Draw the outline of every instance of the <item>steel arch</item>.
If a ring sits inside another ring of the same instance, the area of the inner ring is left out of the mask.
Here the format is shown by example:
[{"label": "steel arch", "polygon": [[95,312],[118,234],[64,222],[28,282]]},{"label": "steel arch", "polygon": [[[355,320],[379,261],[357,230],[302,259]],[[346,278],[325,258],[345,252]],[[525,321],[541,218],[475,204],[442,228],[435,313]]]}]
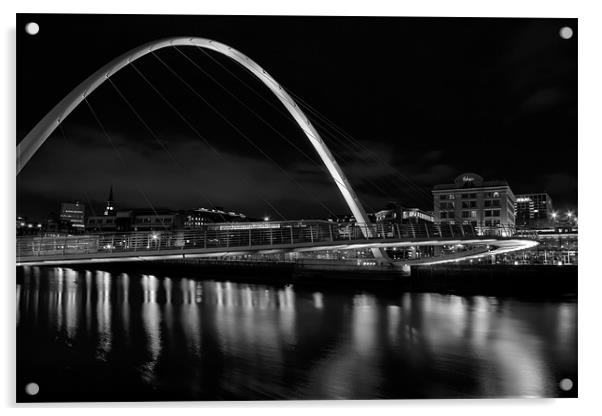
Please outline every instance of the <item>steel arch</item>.
[{"label": "steel arch", "polygon": [[[259,65],[241,52],[225,44],[209,39],[197,37],[174,37],[146,43],[127,52],[116,58],[91,75],[74,89],[55,106],[25,137],[17,146],[17,175],[46,140],[67,116],[90,94],[111,76],[134,61],[156,50],[168,47],[181,46],[194,46],[211,50],[222,54],[237,62],[256,76],[282,103],[303,131],[319,155],[357,221],[364,224],[370,222],[362,205],[343,172],[330,151],[308,118],[286,91]],[[373,254],[380,259],[385,255],[379,251]],[[366,229],[366,238],[372,237],[370,229]]]}]

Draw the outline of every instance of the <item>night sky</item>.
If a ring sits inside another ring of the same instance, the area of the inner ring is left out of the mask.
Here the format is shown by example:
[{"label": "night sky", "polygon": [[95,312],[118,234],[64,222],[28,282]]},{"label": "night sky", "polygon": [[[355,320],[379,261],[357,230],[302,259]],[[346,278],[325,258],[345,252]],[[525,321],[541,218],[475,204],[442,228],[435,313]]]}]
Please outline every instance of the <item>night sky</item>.
[{"label": "night sky", "polygon": [[[506,179],[515,193],[549,192],[557,209],[577,209],[577,19],[495,19],[195,16],[17,15],[17,143],[65,95],[97,69],[119,55],[143,43],[170,36],[194,36],[210,38],[232,46],[252,58],[285,87],[359,142],[362,149],[316,122],[317,127],[369,211],[380,209],[391,200],[407,206],[433,209],[430,191],[435,184],[449,183],[461,172],[475,172],[487,179]],[[280,218],[267,201],[288,219],[319,217],[350,212],[303,133],[270,92],[239,65],[215,53],[186,47],[160,50],[156,55],[248,138],[244,138],[151,54],[134,64],[221,155],[221,159],[182,121],[131,67],[122,70],[110,78],[154,132],[156,138],[147,131],[108,81],[88,98],[115,146],[110,144],[84,103],[62,123],[64,135],[57,129],[17,177],[17,213],[42,220],[62,202],[78,200],[92,206],[88,214],[100,213],[112,183],[118,207],[189,209],[214,205],[256,217]],[[40,33],[30,37],[22,28],[31,20],[40,24]],[[558,36],[560,27],[571,26],[575,34],[569,41]],[[250,140],[279,164],[280,169],[246,141]],[[294,142],[311,160],[289,145],[277,132]],[[231,96],[228,91],[258,114],[259,118]]]}]

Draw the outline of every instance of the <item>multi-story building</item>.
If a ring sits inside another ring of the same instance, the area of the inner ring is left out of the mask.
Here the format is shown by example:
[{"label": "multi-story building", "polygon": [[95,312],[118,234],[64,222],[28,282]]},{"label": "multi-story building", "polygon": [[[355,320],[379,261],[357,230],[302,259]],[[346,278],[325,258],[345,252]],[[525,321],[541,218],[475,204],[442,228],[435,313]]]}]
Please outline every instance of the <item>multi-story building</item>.
[{"label": "multi-story building", "polygon": [[248,219],[244,214],[230,211],[226,212],[223,208],[219,207],[212,208],[214,209],[200,208],[193,210],[184,212],[184,228],[199,228],[208,223],[231,222],[252,221],[252,219]]},{"label": "multi-story building", "polygon": [[543,228],[551,226],[553,223],[553,207],[551,197],[546,193],[532,193],[530,194],[522,194],[516,195],[515,209],[516,215],[516,226],[524,228]]},{"label": "multi-story building", "polygon": [[155,231],[179,229],[183,228],[183,217],[180,212],[169,210],[149,210],[137,209],[135,210],[124,210],[116,211],[115,215],[107,216],[93,216],[89,217],[86,225],[87,230],[93,232],[116,232],[143,231]]},{"label": "multi-story building", "polygon": [[118,212],[115,212],[114,215],[90,216],[87,218],[86,225],[86,230],[92,232],[105,232],[124,231],[117,228],[117,216]]},{"label": "multi-story building", "polygon": [[416,208],[407,208],[397,203],[389,203],[385,209],[379,211],[374,214],[376,222],[386,222],[402,224],[411,223],[434,223],[434,218],[432,213]]},{"label": "multi-story building", "polygon": [[464,173],[455,178],[454,183],[437,185],[433,188],[434,206],[434,220],[438,223],[458,223],[469,224],[481,228],[496,228],[513,229],[515,225],[515,196],[507,182],[498,180],[486,181],[479,175],[472,173]]},{"label": "multi-story building", "polygon": [[402,215],[401,222],[404,223],[434,223],[434,218],[433,213],[429,211],[425,211],[417,208],[403,208],[401,214]]},{"label": "multi-story building", "polygon": [[61,230],[67,232],[74,232],[76,233],[85,231],[85,205],[78,202],[73,203],[63,202],[61,206],[59,217],[61,225]]},{"label": "multi-story building", "polygon": [[[355,223],[356,221],[355,216],[351,214],[340,214],[336,215],[333,215],[327,218],[327,221],[346,224],[347,223]],[[372,223],[376,221],[376,214],[374,213],[367,213],[368,219],[370,223]]]},{"label": "multi-story building", "polygon": [[507,253],[500,256],[495,256],[492,260],[497,263],[508,264],[543,264],[563,266],[564,265],[578,265],[578,230],[570,227],[562,227],[554,228],[546,227],[542,229],[535,228],[525,229],[517,229],[518,235],[534,240],[538,241],[540,244],[530,249]]},{"label": "multi-story building", "polygon": [[43,232],[43,228],[42,223],[28,220],[27,217],[18,216],[16,220],[16,235],[24,235],[39,234]]},{"label": "multi-story building", "polygon": [[[89,232],[113,232],[142,231],[152,231],[201,228],[211,223],[254,221],[243,214],[224,210],[219,207],[211,209],[201,208],[193,210],[175,210],[161,209],[155,210],[141,209],[119,210],[105,210],[105,214],[100,216],[91,216],[87,219],[86,228]],[[112,191],[106,206],[115,206],[108,203],[112,201]]]},{"label": "multi-story building", "polygon": [[133,226],[133,231],[155,231],[166,230],[181,229],[183,226],[183,217],[178,211],[164,210],[136,210],[134,213]]}]

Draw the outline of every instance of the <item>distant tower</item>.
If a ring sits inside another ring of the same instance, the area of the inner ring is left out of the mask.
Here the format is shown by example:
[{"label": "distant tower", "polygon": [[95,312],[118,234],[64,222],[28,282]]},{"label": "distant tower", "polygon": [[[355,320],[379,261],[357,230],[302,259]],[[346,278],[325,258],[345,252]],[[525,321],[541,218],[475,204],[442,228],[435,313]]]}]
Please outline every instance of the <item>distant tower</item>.
[{"label": "distant tower", "polygon": [[116,214],[115,211],[115,206],[114,202],[112,185],[111,184],[109,195],[104,213],[105,216],[113,216]]}]

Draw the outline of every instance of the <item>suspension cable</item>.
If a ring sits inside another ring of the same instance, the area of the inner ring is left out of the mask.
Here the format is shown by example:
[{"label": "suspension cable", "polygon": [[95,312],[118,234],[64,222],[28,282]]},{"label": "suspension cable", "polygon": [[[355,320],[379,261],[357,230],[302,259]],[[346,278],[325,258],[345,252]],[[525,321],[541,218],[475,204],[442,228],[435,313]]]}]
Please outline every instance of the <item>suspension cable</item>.
[{"label": "suspension cable", "polygon": [[[88,206],[89,206],[93,216],[96,216],[96,212],[86,189],[84,189],[83,194],[84,192],[84,197]],[[63,127],[63,123],[59,123],[59,130],[62,136],[67,143],[71,144],[73,142],[67,136]],[[98,226],[94,227],[98,229]]]},{"label": "suspension cable", "polygon": [[256,144],[251,139],[210,103],[176,72],[153,51],[151,52],[155,57],[160,62],[176,77],[190,89],[193,94],[203,101],[206,105],[228,124],[233,129],[259,152],[281,170],[286,177],[294,183],[308,196],[328,211],[332,215],[338,218],[334,212],[327,206],[316,198],[309,192],[296,180],[279,164]]},{"label": "suspension cable", "polygon": [[[198,130],[158,89],[135,65],[134,63],[129,64],[137,73],[169,107],[172,111],[176,113],[179,117],[193,132],[197,137],[201,139],[206,146],[216,155],[226,162],[233,165],[233,162],[227,158],[213,146],[211,144]],[[271,210],[284,220],[287,220],[285,216],[272,204],[264,198],[262,197],[262,201],[271,208]],[[242,177],[245,182],[246,178]]]},{"label": "suspension cable", "polygon": [[[202,48],[198,47],[199,50],[213,61],[232,76],[238,80],[256,95],[285,117],[289,118],[289,115],[283,112],[254,88],[247,83],[229,69],[210,54]],[[420,187],[414,184],[407,178],[403,181],[398,177],[397,179],[405,185],[405,181],[410,186],[414,187],[420,192],[426,195],[425,200],[432,204],[430,194]],[[386,162],[379,159],[377,161],[390,169],[394,176],[404,176],[399,172]],[[343,146],[353,150],[349,145],[346,145],[342,139],[338,139],[337,136],[327,129],[328,136],[340,143]],[[365,181],[370,183],[378,189],[385,195],[387,193],[371,180],[368,178],[361,178]],[[301,98],[287,89],[287,91],[301,101],[304,102]],[[318,121],[318,124],[324,128],[328,127],[325,123]],[[347,141],[354,140],[349,134],[345,133],[350,138],[346,138]],[[371,153],[369,149],[364,146],[362,150]],[[318,110],[306,109],[313,114]],[[322,116],[323,119],[332,124],[325,116]],[[331,126],[330,130],[336,131]],[[358,157],[357,152],[353,152]],[[365,157],[364,160],[368,160]]]},{"label": "suspension cable", "polygon": [[340,134],[359,149],[367,153],[373,160],[391,168],[394,172],[395,176],[406,184],[425,194],[430,198],[431,194],[430,194],[422,188],[417,185],[405,175],[400,172],[381,159],[377,154],[364,145],[358,140],[354,138],[348,133],[329,119],[292,91],[286,89],[286,91],[294,97],[311,113]]},{"label": "suspension cable", "polygon": [[[127,105],[136,117],[145,128],[151,135],[154,139],[160,146],[164,152],[168,155],[172,162],[177,167],[181,174],[185,174],[185,169],[178,161],[173,154],[169,151],[167,147],[150,126],[142,117],[140,114],[113,81],[110,77],[108,80],[112,86],[118,94]],[[214,207],[213,202],[205,195],[197,189],[197,191],[201,196],[201,197],[207,201],[210,207]],[[226,223],[226,220],[222,213],[218,213],[222,220]]]},{"label": "suspension cable", "polygon": [[[173,48],[178,52],[189,62],[202,73],[220,87],[240,104],[242,105],[250,112],[290,145],[305,157],[312,164],[331,176],[326,166],[322,163],[318,162],[289,139],[284,134],[265,119],[232,92],[187,55],[184,51],[180,50],[177,46]],[[347,187],[337,179],[333,178],[334,181],[341,186]],[[286,114],[279,109],[280,114],[284,114],[287,119],[290,119],[290,115]],[[386,193],[375,184],[375,186],[384,194]],[[274,107],[273,104],[268,101],[269,104]],[[310,134],[312,132],[306,132]]]},{"label": "suspension cable", "polygon": [[[255,89],[208,53],[204,49],[199,47],[198,49],[202,52],[229,74],[236,79],[280,114],[290,121],[290,114],[283,111],[280,107],[275,105]],[[384,190],[374,181],[367,177],[362,177],[362,181],[368,183],[384,196],[388,196],[388,193]],[[204,71],[201,67],[182,51],[177,48],[175,48],[195,66],[212,79],[219,85],[227,91],[229,91],[216,80]],[[343,140],[339,139],[327,130],[326,132],[328,136],[332,137],[337,143],[341,143],[342,146],[350,149],[350,146],[346,144]],[[364,202],[363,204],[372,211],[376,211],[368,203]],[[340,154],[338,154],[336,159],[349,160],[348,158],[344,157]],[[313,136],[310,132],[306,132],[309,134]],[[249,109],[254,113],[254,110]]]},{"label": "suspension cable", "polygon": [[[200,71],[207,77],[223,89],[227,93],[267,126],[295,149],[314,165],[327,172],[328,172],[327,168],[323,164],[316,161],[289,139],[281,132],[243,101],[239,98],[221,83],[190,58],[182,51],[178,47],[173,48],[178,52],[196,68]],[[339,180],[334,179],[338,184],[343,185]]]},{"label": "suspension cable", "polygon": [[[125,167],[129,167],[128,166],[121,152],[115,144],[111,137],[108,133],[104,125],[100,120],[96,112],[85,96],[84,99],[94,118],[101,129],[105,137],[109,142],[115,151],[121,161]],[[145,200],[150,207],[153,212],[155,217],[164,228],[167,229],[166,224],[160,220],[158,213],[154,206],[146,194],[140,187],[136,182],[135,187]]]}]

